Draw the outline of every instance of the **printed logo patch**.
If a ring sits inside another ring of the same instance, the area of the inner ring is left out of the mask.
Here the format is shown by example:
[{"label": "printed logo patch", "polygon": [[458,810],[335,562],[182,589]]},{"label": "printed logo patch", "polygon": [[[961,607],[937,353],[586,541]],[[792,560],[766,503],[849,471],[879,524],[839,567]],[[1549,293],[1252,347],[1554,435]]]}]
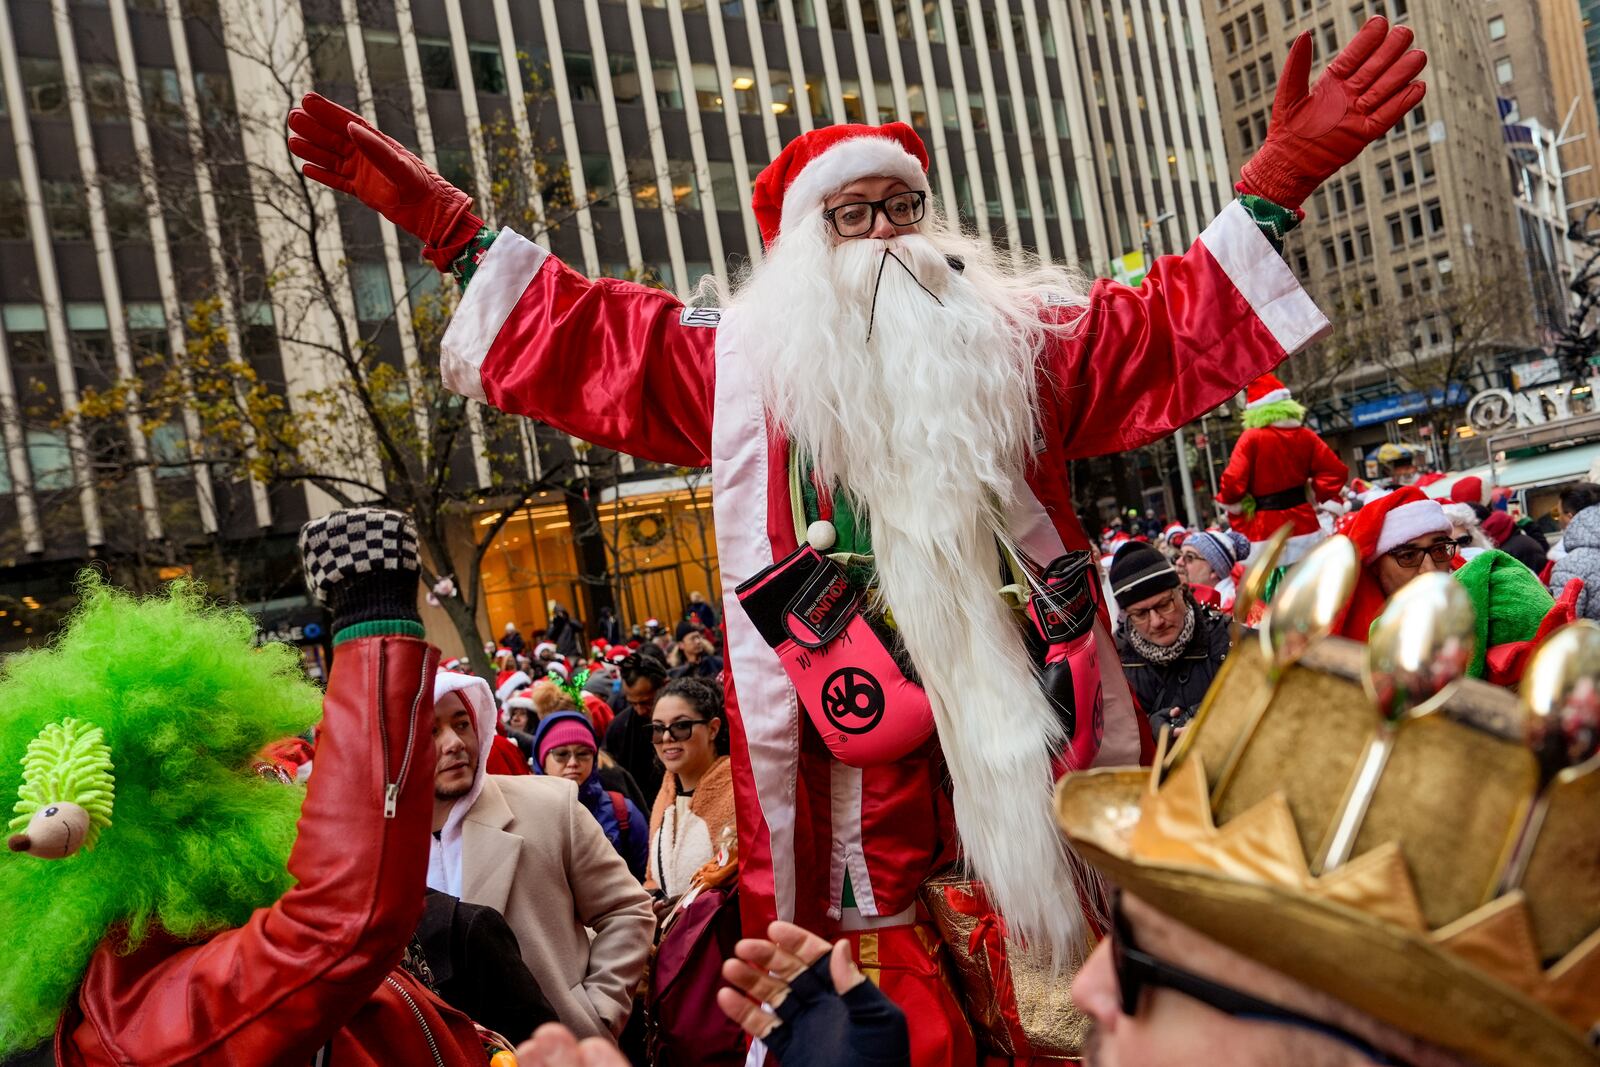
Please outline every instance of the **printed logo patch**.
[{"label": "printed logo patch", "polygon": [[680,313],[680,324],[684,326],[692,326],[708,328],[715,328],[719,325],[722,312],[721,308],[709,307],[684,307]]}]

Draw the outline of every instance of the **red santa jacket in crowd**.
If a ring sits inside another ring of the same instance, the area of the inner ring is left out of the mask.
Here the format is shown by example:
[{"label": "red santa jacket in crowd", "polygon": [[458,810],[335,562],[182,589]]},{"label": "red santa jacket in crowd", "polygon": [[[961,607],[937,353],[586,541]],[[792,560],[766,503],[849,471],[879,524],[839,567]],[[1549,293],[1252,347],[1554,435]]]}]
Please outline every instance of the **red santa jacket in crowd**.
[{"label": "red santa jacket in crowd", "polygon": [[[370,636],[341,644],[329,680],[311,777],[288,866],[297,884],[271,907],[256,911],[245,925],[197,943],[180,941],[158,932],[126,955],[113,934],[93,954],[76,1001],[57,1029],[56,1050],[61,1067],[109,1067],[131,1063],[260,1065],[309,1064],[326,1044],[330,1062],[345,1067],[374,1067],[441,1062],[449,1067],[484,1067],[485,1053],[474,1024],[396,966],[422,915],[433,803],[432,680],[438,654],[421,640]],[[394,818],[385,818],[385,773],[399,774]]]},{"label": "red santa jacket in crowd", "polygon": [[[741,898],[747,932],[781,916],[832,936],[847,876],[861,916],[885,922],[910,921],[919,885],[953,845],[937,742],[891,764],[855,769],[832,759],[797,703],[778,659],[750,624],[732,591],[741,581],[797,548],[787,479],[787,443],[767,425],[753,365],[761,356],[763,324],[712,309],[688,309],[672,294],[613,279],[586,280],[535,243],[503,230],[473,275],[442,344],[441,370],[448,387],[508,412],[533,417],[606,448],[677,465],[713,465],[714,507],[727,632],[726,682],[741,861]],[[1091,547],[1075,515],[1065,473],[1070,459],[1127,451],[1155,441],[1216,406],[1327,328],[1323,317],[1242,206],[1228,206],[1185,255],[1160,258],[1140,288],[1098,280],[1086,305],[1044,309],[1078,321],[1081,328],[1052,342],[1040,361],[1040,441],[1009,530],[1033,559]],[[1104,618],[1097,629],[1105,695],[1105,736],[1098,763],[1134,764],[1143,752],[1140,723]]]},{"label": "red santa jacket in crowd", "polygon": [[[1291,426],[1274,425],[1246,430],[1236,442],[1228,465],[1221,478],[1217,499],[1225,505],[1236,506],[1248,495],[1258,500],[1271,495],[1302,490],[1309,483],[1316,502],[1337,501],[1349,475],[1348,468],[1315,432],[1299,424]],[[1250,517],[1230,515],[1230,525],[1254,543],[1267,541],[1285,522],[1292,524],[1291,541],[1281,562],[1291,564],[1323,536],[1312,502],[1303,500],[1284,508],[1259,508]]]}]

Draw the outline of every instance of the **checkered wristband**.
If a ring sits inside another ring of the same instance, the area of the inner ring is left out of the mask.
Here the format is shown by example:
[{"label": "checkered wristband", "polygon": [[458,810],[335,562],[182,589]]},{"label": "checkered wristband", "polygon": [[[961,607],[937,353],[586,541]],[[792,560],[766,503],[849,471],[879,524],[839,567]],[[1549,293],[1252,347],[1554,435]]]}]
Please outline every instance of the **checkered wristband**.
[{"label": "checkered wristband", "polygon": [[417,582],[420,574],[416,530],[409,515],[386,509],[359,508],[333,512],[301,527],[300,546],[308,589],[313,597],[327,605],[333,616],[332,629],[335,639],[380,633],[407,633],[423,635],[416,604]]}]

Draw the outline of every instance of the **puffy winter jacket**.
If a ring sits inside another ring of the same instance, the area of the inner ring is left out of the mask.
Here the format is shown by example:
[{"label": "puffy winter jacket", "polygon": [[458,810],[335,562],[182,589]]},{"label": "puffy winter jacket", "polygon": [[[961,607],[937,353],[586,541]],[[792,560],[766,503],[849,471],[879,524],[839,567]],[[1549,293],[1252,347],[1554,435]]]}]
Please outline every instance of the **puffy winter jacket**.
[{"label": "puffy winter jacket", "polygon": [[1549,585],[1553,594],[1559,596],[1566,583],[1575,578],[1584,580],[1584,588],[1577,601],[1577,612],[1580,617],[1600,621],[1600,504],[1581,510],[1567,526],[1562,541],[1567,553],[1554,565]]},{"label": "puffy winter jacket", "polygon": [[[623,793],[607,789],[602,782],[598,760],[588,778],[579,785],[579,800],[595,818],[634,876],[642,882],[646,876],[649,830],[648,819],[637,805]],[[593,732],[593,726],[585,715],[575,712],[557,712],[542,718],[536,732],[534,746],[537,753],[538,744],[553,723],[568,719],[581,722]],[[625,813],[628,825],[625,833],[620,823],[619,815]],[[535,773],[544,774],[543,767],[535,760],[533,767]]]},{"label": "puffy winter jacket", "polygon": [[[1124,622],[1117,639],[1122,668],[1139,706],[1149,718],[1153,732],[1158,734],[1162,725],[1183,726],[1194,716],[1218,669],[1230,650],[1230,627],[1228,617],[1204,605],[1196,604],[1189,598],[1197,615],[1195,630],[1182,654],[1174,661],[1160,664],[1151,662],[1136,649],[1126,633],[1128,622]],[[1170,714],[1175,707],[1178,714]]]}]

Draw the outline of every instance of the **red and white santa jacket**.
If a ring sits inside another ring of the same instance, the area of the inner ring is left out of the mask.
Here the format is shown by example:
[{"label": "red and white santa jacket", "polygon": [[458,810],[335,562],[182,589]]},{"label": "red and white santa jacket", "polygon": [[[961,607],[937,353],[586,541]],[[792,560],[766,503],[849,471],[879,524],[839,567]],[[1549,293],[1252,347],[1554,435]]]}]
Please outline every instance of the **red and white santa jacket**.
[{"label": "red and white santa jacket", "polygon": [[[829,935],[835,930],[847,876],[862,920],[886,923],[910,921],[919,885],[954,846],[941,758],[935,741],[896,763],[858,770],[831,758],[802,709],[773,649],[757,634],[732,591],[743,581],[797,548],[789,491],[787,441],[773,431],[760,400],[756,367],[763,348],[763,324],[730,312],[686,307],[672,294],[613,279],[587,280],[534,242],[503,230],[476,269],[442,343],[441,370],[447,387],[508,412],[536,418],[579,438],[646,459],[713,468],[713,503],[727,626],[727,691],[746,929],[760,931],[771,918],[790,919]],[[1097,280],[1086,305],[1045,309],[1080,323],[1040,358],[1041,422],[1036,453],[1009,530],[1033,559],[1047,560],[1090,545],[1075,516],[1066,472],[1072,459],[1125,451],[1156,441],[1219,404],[1325,330],[1328,324],[1244,208],[1233,202],[1185,254],[1159,259],[1140,288]],[[1105,734],[1097,765],[1134,764],[1142,757],[1139,719],[1104,618],[1096,628],[1105,692]]]},{"label": "red and white santa jacket", "polygon": [[[1318,503],[1338,501],[1350,471],[1318,434],[1301,424],[1289,423],[1246,429],[1237,442],[1219,484],[1217,500],[1229,508],[1231,526],[1255,544],[1267,541],[1285,522],[1291,524],[1291,538],[1280,561],[1284,566],[1296,561],[1324,536],[1311,497]],[[1257,502],[1255,512],[1248,517],[1236,511],[1247,494]],[[1284,503],[1285,498],[1294,498],[1294,503]],[[1305,494],[1309,482],[1311,499]]]}]

